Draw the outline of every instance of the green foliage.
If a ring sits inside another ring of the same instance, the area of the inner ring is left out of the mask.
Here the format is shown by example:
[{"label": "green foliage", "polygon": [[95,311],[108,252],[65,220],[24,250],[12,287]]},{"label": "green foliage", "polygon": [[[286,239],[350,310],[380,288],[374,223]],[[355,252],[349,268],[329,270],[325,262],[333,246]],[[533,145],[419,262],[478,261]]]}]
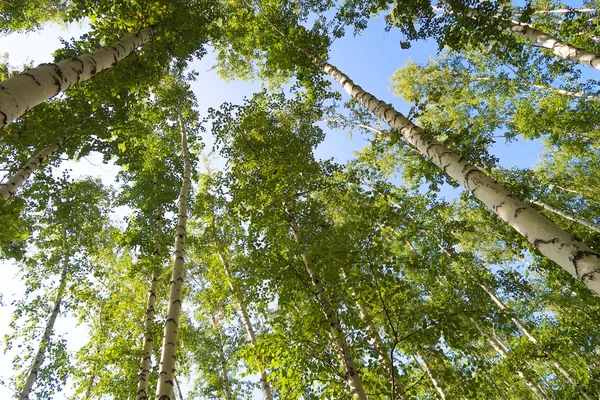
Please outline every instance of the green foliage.
[{"label": "green foliage", "polygon": [[[576,399],[582,389],[596,396],[600,392],[598,367],[600,300],[537,251],[468,193],[446,200],[436,193],[446,184],[457,185],[403,141],[397,132],[383,127],[355,102],[331,105],[328,85],[313,61],[326,58],[331,45],[349,23],[359,33],[376,13],[384,13],[389,29],[401,29],[404,48],[417,39],[434,38],[445,51],[425,65],[409,62],[392,77],[393,91],[413,106],[409,116],[434,138],[498,180],[519,197],[553,206],[563,214],[533,205],[562,228],[598,249],[600,234],[564,216],[568,213],[599,224],[598,85],[567,62],[529,47],[502,30],[513,16],[578,46],[598,52],[598,23],[586,13],[535,13],[564,5],[539,0],[520,10],[503,1],[477,4],[484,17],[466,17],[468,2],[442,2],[443,15],[427,1],[300,1],[211,1],[179,0],[121,2],[77,0],[59,3],[16,1],[2,9],[0,31],[34,30],[48,20],[90,21],[90,32],[55,52],[56,60],[89,52],[151,25],[155,33],[152,42],[107,71],[32,110],[2,131],[1,165],[10,175],[46,146],[60,142],[60,151],[12,198],[0,204],[0,256],[17,261],[26,293],[13,304],[16,310],[5,345],[15,357],[11,388],[21,387],[57,298],[61,304],[57,325],[74,316],[89,338],[81,349],[69,349],[65,337],[52,332],[34,389],[35,398],[51,398],[72,382],[73,398],[133,398],[138,380],[149,284],[154,273],[158,275],[149,388],[155,387],[170,272],[166,261],[177,217],[175,201],[182,181],[179,116],[188,132],[194,173],[194,203],[186,233],[184,303],[178,335],[177,378],[189,398],[250,399],[259,386],[255,375],[264,373],[276,399],[351,399],[348,378],[332,328],[337,322],[370,399],[436,398],[440,389],[451,399],[533,399],[532,382],[557,399]],[[216,51],[217,68],[224,78],[261,79],[266,88],[238,106],[228,102],[202,120],[189,83],[183,78],[191,61],[205,55],[208,43]],[[345,165],[315,158],[315,151],[325,140],[324,118],[332,129],[368,131],[369,144]],[[119,166],[118,189],[105,188],[96,180],[59,178],[62,159],[81,159],[96,151]],[[503,169],[494,151],[500,137],[507,141],[542,140],[545,150],[539,164],[529,169]],[[214,150],[226,161],[223,170],[200,172],[201,136],[214,135]],[[555,357],[571,374],[573,383],[558,373],[547,355]],[[533,343],[514,322],[518,320],[539,343]],[[108,210],[118,209],[127,214],[121,223]],[[13,72],[4,62],[0,74],[4,78]],[[500,308],[486,290],[507,305]],[[66,264],[64,291],[59,285]]]}]

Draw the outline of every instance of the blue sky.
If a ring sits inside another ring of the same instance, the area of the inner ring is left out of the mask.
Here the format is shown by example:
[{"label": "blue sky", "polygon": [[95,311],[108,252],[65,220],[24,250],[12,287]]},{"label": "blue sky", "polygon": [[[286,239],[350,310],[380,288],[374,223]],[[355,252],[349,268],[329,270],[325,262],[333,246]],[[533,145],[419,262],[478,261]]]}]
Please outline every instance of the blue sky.
[{"label": "blue sky", "polygon": [[[348,36],[335,41],[330,53],[330,62],[347,74],[358,84],[384,101],[393,104],[399,111],[407,113],[410,106],[394,96],[389,88],[389,79],[393,72],[410,59],[420,63],[426,62],[437,50],[437,43],[417,43],[407,50],[402,50],[399,45],[400,37],[398,30],[384,31],[384,20],[373,20],[368,29],[358,37]],[[67,38],[77,37],[83,32],[84,28],[71,25],[67,33],[57,26],[53,25],[40,32],[23,35],[11,35],[0,38],[0,49],[9,54],[9,63],[15,67],[31,60],[34,65],[52,60],[51,54],[53,50],[60,47],[59,36]],[[198,98],[199,107],[203,116],[207,107],[218,107],[223,101],[240,102],[243,96],[249,96],[254,92],[260,90],[260,84],[244,82],[223,82],[211,68],[214,58],[209,54],[205,59],[195,62],[192,67],[200,73],[197,81],[191,85]],[[494,152],[500,159],[503,166],[516,165],[520,167],[530,166],[536,161],[541,147],[538,142],[525,142],[517,141],[507,146],[499,141],[494,147]],[[322,158],[335,158],[339,163],[351,158],[351,152],[362,148],[365,143],[361,135],[354,135],[352,139],[344,132],[329,132],[325,141],[318,149],[318,156]],[[116,167],[109,165],[98,167],[102,160],[92,156],[80,162],[76,169],[79,174],[101,175],[106,183],[112,182],[117,171]],[[17,281],[11,278],[17,270],[12,265],[3,265],[0,275],[0,293],[4,293],[4,302],[9,304],[23,289]],[[12,310],[8,307],[0,307],[0,335],[4,335]],[[6,378],[10,373],[10,356],[0,355],[0,376]],[[63,319],[59,324],[58,332],[70,329],[75,322]],[[0,397],[7,398],[11,395],[6,388],[0,387]],[[84,335],[75,340],[81,345],[86,340]],[[335,81],[331,89],[340,90]],[[348,96],[344,92],[343,99],[348,101]]]}]

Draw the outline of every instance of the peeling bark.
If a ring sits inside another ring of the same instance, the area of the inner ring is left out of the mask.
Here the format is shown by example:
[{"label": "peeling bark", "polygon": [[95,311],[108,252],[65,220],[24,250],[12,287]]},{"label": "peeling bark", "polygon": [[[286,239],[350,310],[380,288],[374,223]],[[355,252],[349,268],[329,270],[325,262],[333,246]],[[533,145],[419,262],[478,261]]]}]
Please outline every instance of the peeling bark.
[{"label": "peeling bark", "polygon": [[187,203],[191,182],[191,169],[187,141],[187,133],[181,115],[179,121],[181,133],[182,156],[184,165],[183,183],[179,194],[178,219],[176,231],[173,260],[173,267],[166,321],[164,331],[156,398],[158,400],[173,400],[177,339],[179,325],[184,277],[184,264],[187,217]]},{"label": "peeling bark", "polygon": [[367,396],[362,384],[361,378],[357,367],[347,342],[346,336],[342,330],[340,320],[337,311],[333,306],[325,290],[324,286],[320,277],[312,267],[312,263],[308,253],[302,241],[301,234],[297,223],[289,210],[286,210],[293,235],[297,243],[303,248],[302,253],[302,258],[306,269],[311,279],[315,293],[320,302],[325,319],[329,327],[331,337],[334,342],[346,373],[345,379],[351,391],[353,398],[361,400],[368,400]]},{"label": "peeling bark", "polygon": [[152,355],[153,343],[153,327],[155,312],[157,286],[158,286],[161,245],[162,228],[163,224],[163,217],[162,208],[159,206],[156,211],[156,219],[155,240],[153,254],[154,269],[151,277],[151,281],[149,291],[145,316],[143,354],[140,363],[140,370],[138,378],[138,383],[136,395],[136,400],[148,400],[148,389]]},{"label": "peeling bark", "polygon": [[130,35],[110,46],[101,48],[93,52],[79,56],[62,60],[57,63],[42,64],[35,68],[0,82],[0,128],[5,126],[32,108],[66,90],[78,83],[90,79],[98,73],[113,66],[152,39],[154,32],[153,28],[147,27],[135,34]]},{"label": "peeling bark", "polygon": [[492,210],[504,221],[527,239],[537,250],[560,266],[596,293],[600,295],[600,253],[578,241],[570,234],[562,230],[548,219],[509,192],[496,181],[452,151],[433,139],[428,139],[423,130],[414,124],[391,106],[381,101],[357,85],[346,75],[332,65],[322,61],[318,61],[322,70],[333,77],[351,97],[381,118],[397,131],[425,157],[444,170],[446,174],[458,181],[483,203]]},{"label": "peeling bark", "polygon": [[58,142],[50,145],[28,160],[24,167],[19,170],[5,183],[0,185],[0,198],[6,200],[13,196],[17,189],[23,185],[41,164],[49,158],[59,149],[62,144],[70,138],[70,134],[62,137]]},{"label": "peeling bark", "polygon": [[47,323],[39,346],[28,375],[22,388],[18,396],[18,400],[26,400],[28,399],[39,372],[41,366],[44,360],[45,353],[53,331],[55,322],[58,316],[65,291],[67,281],[68,263],[68,258],[64,257],[60,277],[60,281],[54,304],[53,310]]}]

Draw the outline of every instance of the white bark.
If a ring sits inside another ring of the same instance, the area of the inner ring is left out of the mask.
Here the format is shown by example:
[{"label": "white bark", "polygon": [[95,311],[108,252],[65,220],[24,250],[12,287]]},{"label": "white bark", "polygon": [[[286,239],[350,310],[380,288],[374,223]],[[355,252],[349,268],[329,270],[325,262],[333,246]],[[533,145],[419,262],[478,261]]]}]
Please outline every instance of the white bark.
[{"label": "white bark", "polygon": [[442,400],[445,400],[446,398],[445,394],[439,383],[433,374],[424,355],[420,352],[417,352],[417,357],[413,356],[416,363],[424,369],[433,385]]},{"label": "white bark", "polygon": [[[399,379],[399,375],[393,365],[390,352],[386,350],[386,347],[377,328],[374,323],[368,307],[358,299],[356,289],[352,286],[352,296],[360,313],[361,319],[367,323],[367,327],[373,339],[375,351],[378,355],[380,363],[384,369],[392,384],[393,392],[392,398],[404,399],[401,393],[405,390],[404,389],[401,384]],[[342,268],[341,272],[343,279],[348,280],[344,271]],[[398,396],[396,397],[397,392]]]},{"label": "white bark", "polygon": [[555,262],[595,292],[600,295],[600,253],[590,248],[562,230],[548,219],[509,192],[497,182],[456,154],[433,139],[428,139],[423,130],[415,125],[391,106],[381,101],[365,91],[337,68],[325,62],[319,62],[322,70],[333,77],[349,95],[395,129],[422,154],[439,167],[448,175],[464,185],[472,194],[492,210],[503,220],[523,236],[538,250],[544,255]]},{"label": "white bark", "polygon": [[154,32],[152,28],[144,28],[139,33],[128,36],[110,46],[101,48],[91,53],[53,63],[43,64],[0,82],[0,128],[5,126],[32,108],[66,90],[78,83],[89,79],[98,73],[114,66],[121,60],[129,55],[145,43],[151,40]]},{"label": "white bark", "polygon": [[55,322],[58,316],[66,287],[68,267],[68,258],[65,257],[63,261],[60,277],[60,281],[53,308],[49,320],[48,320],[39,346],[28,375],[22,388],[18,396],[18,400],[26,400],[28,399],[39,372],[41,366],[44,360],[45,353],[53,331]]},{"label": "white bark", "polygon": [[504,79],[488,78],[482,77],[484,78],[471,78],[470,80],[474,82],[480,81],[503,82],[513,83],[519,86],[525,87],[529,87],[541,90],[549,91],[570,97],[578,98],[595,101],[600,101],[600,97],[592,95],[582,92],[578,92],[566,90],[544,85],[537,84],[530,82],[525,82],[519,81],[515,79]]},{"label": "white bark", "polygon": [[28,160],[28,162],[10,178],[8,179],[7,183],[0,184],[0,198],[6,200],[13,196],[17,189],[22,186],[38,167],[55,153],[59,148],[70,136],[63,136],[58,142],[50,145]]},{"label": "white bark", "polygon": [[533,14],[556,14],[577,13],[596,13],[598,10],[594,8],[575,8],[571,9],[567,8],[561,8],[563,9],[545,10],[539,10],[534,12]]},{"label": "white bark", "polygon": [[[233,281],[233,276],[230,269],[229,264],[223,254],[221,249],[219,248],[219,256],[223,265],[228,282],[230,288],[238,305],[242,321],[245,327],[250,343],[253,348],[256,344],[255,332],[243,301]],[[263,393],[266,400],[273,400],[272,392],[268,380],[268,376],[265,369],[262,365],[262,357],[260,360],[261,366],[260,371],[260,382]],[[219,245],[217,242],[217,248]]]},{"label": "white bark", "polygon": [[302,257],[306,270],[311,278],[312,284],[321,305],[327,324],[329,327],[331,337],[337,349],[346,373],[345,379],[351,391],[353,398],[361,400],[367,400],[368,398],[362,384],[361,378],[357,367],[347,342],[345,333],[343,332],[338,314],[325,291],[324,286],[320,277],[312,267],[312,263],[310,257],[302,240],[300,231],[296,221],[289,210],[286,210],[289,217],[289,221],[293,235],[297,243],[303,248],[302,253]]},{"label": "white bark", "polygon": [[184,399],[181,388],[179,384],[178,380],[176,376],[174,376],[174,378],[175,386],[177,387],[177,391],[181,400],[185,400]]},{"label": "white bark", "polygon": [[600,70],[600,55],[592,52],[574,47],[566,44],[554,36],[547,34],[529,25],[516,20],[508,21],[502,20],[494,16],[490,16],[483,13],[478,10],[470,8],[466,13],[467,16],[475,18],[481,17],[486,18],[492,18],[502,22],[511,24],[507,29],[508,32],[521,37],[541,47],[549,50],[556,55],[564,59],[570,60],[576,63],[599,70]]},{"label": "white bark", "polygon": [[[482,329],[476,324],[475,324],[477,328],[486,338],[488,342],[495,351],[503,358],[508,358],[508,350],[500,340],[493,336],[489,334]],[[516,369],[517,374],[525,383],[532,392],[541,400],[548,400],[548,397],[544,393],[542,389],[535,383],[530,381],[524,374],[520,369]]]},{"label": "white bark", "polygon": [[543,85],[540,85],[528,82],[517,82],[518,85],[523,86],[531,87],[542,90],[545,90],[571,97],[578,98],[595,101],[600,101],[600,97],[587,94],[583,92],[576,92],[552,87]]},{"label": "white bark", "polygon": [[399,380],[399,376],[391,361],[391,356],[390,352],[386,350],[386,347],[377,328],[374,324],[369,311],[366,305],[356,299],[356,303],[358,307],[361,318],[367,323],[367,327],[374,341],[374,347],[377,354],[378,354],[379,360],[391,381],[393,380],[393,385],[395,393],[393,398],[397,398],[401,400],[403,398],[401,394],[403,390],[402,386]]},{"label": "white bark", "polygon": [[[479,286],[484,290],[501,310],[511,315],[511,320],[518,328],[526,338],[539,348],[546,357],[551,363],[567,380],[570,384],[575,385],[577,384],[571,375],[557,359],[551,354],[546,351],[536,337],[532,335],[522,322],[516,317],[514,312],[499,298],[495,294],[494,292],[483,283],[479,282]],[[595,399],[584,389],[579,387],[579,392],[585,399],[590,400]]]},{"label": "white bark", "polygon": [[180,116],[179,121],[181,132],[182,155],[184,166],[183,184],[180,191],[178,203],[178,219],[176,231],[173,260],[173,267],[166,321],[164,331],[156,398],[160,400],[173,400],[175,367],[176,363],[177,333],[178,335],[184,277],[185,242],[187,221],[187,203],[191,182],[191,169],[187,141],[187,133],[183,121]]},{"label": "white bark", "polygon": [[600,225],[584,219],[578,217],[570,213],[566,212],[544,203],[539,201],[534,200],[530,200],[529,202],[536,205],[540,206],[549,211],[559,215],[564,218],[580,224],[596,232],[600,233]]},{"label": "white bark", "polygon": [[161,241],[163,221],[162,208],[159,206],[156,211],[156,219],[155,240],[153,254],[154,269],[151,277],[151,281],[148,295],[147,306],[145,316],[144,332],[143,353],[140,363],[140,370],[138,378],[138,385],[136,395],[136,400],[148,400],[148,389],[152,355],[153,343],[153,325],[154,321],[157,290],[159,275],[159,267],[161,260],[160,254],[161,252]]}]

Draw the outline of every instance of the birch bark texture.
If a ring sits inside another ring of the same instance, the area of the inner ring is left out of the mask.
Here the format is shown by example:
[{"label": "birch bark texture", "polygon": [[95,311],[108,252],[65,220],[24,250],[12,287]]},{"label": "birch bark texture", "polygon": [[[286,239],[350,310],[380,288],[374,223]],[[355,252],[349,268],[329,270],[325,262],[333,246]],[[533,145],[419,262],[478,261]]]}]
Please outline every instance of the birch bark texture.
[{"label": "birch bark texture", "polygon": [[324,61],[318,61],[321,69],[339,83],[349,95],[392,127],[424,156],[440,168],[448,175],[460,183],[504,221],[528,240],[537,250],[556,263],[600,296],[600,252],[594,250],[577,240],[570,234],[562,230],[548,219],[511,193],[493,179],[458,155],[434,139],[428,139],[425,132],[392,107],[364,90],[336,67]]},{"label": "birch bark texture", "polygon": [[60,277],[59,285],[54,304],[53,309],[45,327],[38,350],[33,361],[30,371],[18,396],[18,400],[28,400],[34,384],[36,380],[46,352],[54,327],[55,322],[59,314],[67,282],[68,266],[68,257],[64,257]]},{"label": "birch bark texture", "polygon": [[141,29],[138,33],[130,35],[111,45],[80,56],[62,60],[57,63],[46,63],[0,82],[0,129],[24,114],[30,109],[68,89],[80,82],[88,80],[100,72],[114,66],[120,61],[151,40],[154,33],[153,27]]},{"label": "birch bark texture", "polygon": [[136,400],[148,400],[148,389],[152,355],[153,343],[153,331],[155,311],[159,274],[159,268],[161,257],[161,242],[163,222],[163,217],[162,208],[159,206],[156,211],[156,219],[155,240],[153,254],[154,269],[151,278],[145,315],[144,328],[143,353],[140,364],[140,370],[138,378],[138,385],[136,395]]},{"label": "birch bark texture", "polygon": [[[223,265],[224,271],[227,278],[228,284],[238,305],[242,321],[246,329],[247,334],[250,341],[250,344],[253,348],[256,344],[255,332],[250,319],[244,302],[233,281],[233,277],[229,263],[225,257],[219,243],[216,243],[220,259]],[[261,365],[260,372],[260,380],[261,388],[263,392],[265,400],[273,400],[272,392],[268,380],[268,376],[265,368]],[[262,359],[260,361],[262,365]]]},{"label": "birch bark texture", "polygon": [[[566,44],[559,39],[527,24],[514,20],[508,21],[491,16],[500,23],[509,23],[510,25],[506,30],[515,35],[523,38],[541,47],[549,50],[554,54],[560,57],[574,62],[600,71],[600,55],[596,53],[582,49]],[[491,17],[475,9],[469,8],[465,13],[468,17],[477,18],[489,18]]]},{"label": "birch bark texture", "polygon": [[324,286],[320,277],[312,267],[312,262],[303,242],[299,227],[291,212],[286,208],[289,219],[288,221],[291,227],[295,241],[302,247],[302,258],[306,269],[311,279],[315,293],[321,305],[326,322],[329,327],[331,337],[334,343],[344,367],[346,374],[345,379],[351,391],[353,398],[360,400],[367,400],[368,398],[364,389],[359,372],[347,342],[345,333],[343,332],[338,314],[325,290]]},{"label": "birch bark texture", "polygon": [[7,183],[0,184],[0,198],[7,200],[12,197],[18,188],[22,186],[37,169],[43,163],[56,153],[62,144],[71,137],[67,135],[62,137],[59,141],[48,146],[27,161],[28,162],[11,177],[8,179]]},{"label": "birch bark texture", "polygon": [[176,360],[177,338],[179,326],[184,278],[185,243],[187,224],[187,203],[191,182],[191,168],[187,140],[187,132],[181,115],[179,121],[181,136],[182,155],[184,167],[183,183],[180,191],[178,203],[178,217],[174,248],[172,278],[170,284],[170,291],[163,340],[156,396],[156,400],[173,400],[174,392],[174,380]]}]

